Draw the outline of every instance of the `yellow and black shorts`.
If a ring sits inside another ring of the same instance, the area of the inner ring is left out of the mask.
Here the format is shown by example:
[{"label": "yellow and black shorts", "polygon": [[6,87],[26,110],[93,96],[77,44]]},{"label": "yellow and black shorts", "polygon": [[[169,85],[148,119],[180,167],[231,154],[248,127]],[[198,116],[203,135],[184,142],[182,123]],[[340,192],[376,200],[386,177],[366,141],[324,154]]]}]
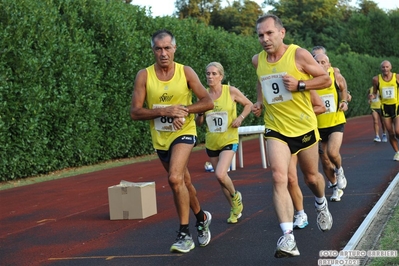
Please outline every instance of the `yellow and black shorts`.
[{"label": "yellow and black shorts", "polygon": [[399,106],[396,104],[382,104],[381,106],[382,116],[385,118],[396,118],[399,114]]},{"label": "yellow and black shorts", "polygon": [[295,137],[288,137],[283,135],[278,132],[266,128],[265,130],[264,137],[267,139],[276,139],[287,144],[290,150],[291,154],[296,154],[300,152],[302,150],[306,149],[310,147],[314,144],[318,142],[320,138],[319,133],[317,129],[308,132],[308,133]]}]

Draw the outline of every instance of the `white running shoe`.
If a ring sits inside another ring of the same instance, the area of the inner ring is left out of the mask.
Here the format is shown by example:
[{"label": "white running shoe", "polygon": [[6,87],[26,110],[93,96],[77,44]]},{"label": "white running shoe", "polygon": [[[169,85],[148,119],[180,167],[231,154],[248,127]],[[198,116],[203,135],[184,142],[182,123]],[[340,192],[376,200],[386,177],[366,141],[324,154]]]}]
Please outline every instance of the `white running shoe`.
[{"label": "white running shoe", "polygon": [[211,233],[209,229],[212,219],[212,215],[207,211],[204,211],[205,214],[207,218],[204,222],[200,222],[196,224],[198,236],[197,235],[198,242],[200,246],[204,246],[208,245],[211,239]]},{"label": "white running shoe", "polygon": [[328,209],[328,205],[327,201],[325,201],[324,206],[320,208],[315,207],[318,215],[317,216],[317,225],[320,231],[322,231],[322,232],[330,230],[332,228],[333,220],[332,216]]},{"label": "white running shoe", "polygon": [[308,224],[308,218],[306,213],[302,213],[304,214],[300,214],[294,215],[294,220],[295,218],[293,225],[294,228],[298,228],[301,229],[305,228]]},{"label": "white running shoe", "polygon": [[382,142],[387,142],[388,140],[387,139],[387,135],[386,134],[382,134]]},{"label": "white running shoe", "polygon": [[374,138],[374,142],[381,142],[381,140],[379,136],[377,136]]},{"label": "white running shoe", "polygon": [[291,232],[280,237],[277,243],[277,248],[276,248],[274,256],[277,258],[283,258],[290,257],[299,256],[300,254],[295,241],[294,236]]},{"label": "white running shoe", "polygon": [[393,158],[394,161],[399,161],[399,152],[396,152]]},{"label": "white running shoe", "polygon": [[210,162],[206,162],[204,166],[206,172],[214,172],[214,169],[211,163]]},{"label": "white running shoe", "polygon": [[[337,169],[335,170],[337,181],[337,186],[338,188],[343,190],[345,189],[347,185],[347,181],[345,177],[344,172],[342,167],[339,168],[341,169]],[[398,161],[399,159],[399,154],[398,156]]]},{"label": "white running shoe", "polygon": [[179,232],[177,237],[170,249],[171,252],[175,252],[186,253],[195,248],[195,245],[193,240],[191,236],[186,234],[183,232]]},{"label": "white running shoe", "polygon": [[343,190],[339,189],[337,186],[333,188],[333,193],[330,199],[330,201],[334,202],[338,202],[341,201],[341,197],[342,197],[344,193]]}]

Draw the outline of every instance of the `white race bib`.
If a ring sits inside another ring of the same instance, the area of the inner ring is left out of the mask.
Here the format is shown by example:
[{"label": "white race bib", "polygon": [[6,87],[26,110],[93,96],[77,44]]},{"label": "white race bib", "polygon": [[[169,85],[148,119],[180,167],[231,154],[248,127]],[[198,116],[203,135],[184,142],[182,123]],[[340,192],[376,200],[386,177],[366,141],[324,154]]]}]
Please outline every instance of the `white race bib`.
[{"label": "white race bib", "polygon": [[[154,119],[154,125],[156,130],[159,131],[166,131],[171,132],[175,131],[173,124],[173,122],[174,118],[170,117],[163,116]],[[169,106],[171,105],[154,104],[153,107],[153,109],[160,108],[164,108]]]},{"label": "white race bib", "polygon": [[394,91],[394,87],[383,87],[382,90],[382,98],[385,99],[393,99],[395,95]]},{"label": "white race bib", "polygon": [[263,76],[261,76],[261,84],[263,95],[266,100],[268,104],[272,104],[279,103],[287,101],[292,100],[292,93],[285,88],[282,77],[286,75],[286,71],[281,73],[277,73]]},{"label": "white race bib", "polygon": [[323,101],[326,108],[326,112],[325,110],[324,114],[335,112],[336,112],[337,108],[336,103],[335,105],[334,95],[332,94],[327,94],[320,96]]},{"label": "white race bib", "polygon": [[206,121],[209,131],[213,133],[221,133],[226,131],[227,130],[228,122],[228,115],[226,111],[222,111],[220,112],[215,112],[207,113],[206,117]]}]

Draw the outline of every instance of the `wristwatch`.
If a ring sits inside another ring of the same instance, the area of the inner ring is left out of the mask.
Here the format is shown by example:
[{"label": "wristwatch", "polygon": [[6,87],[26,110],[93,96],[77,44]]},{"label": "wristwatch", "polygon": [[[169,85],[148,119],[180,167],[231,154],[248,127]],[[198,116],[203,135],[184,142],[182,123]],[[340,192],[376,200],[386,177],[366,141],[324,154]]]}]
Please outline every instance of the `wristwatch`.
[{"label": "wristwatch", "polygon": [[300,93],[301,92],[305,91],[306,87],[306,83],[305,85],[304,81],[299,80],[298,83],[297,89]]}]

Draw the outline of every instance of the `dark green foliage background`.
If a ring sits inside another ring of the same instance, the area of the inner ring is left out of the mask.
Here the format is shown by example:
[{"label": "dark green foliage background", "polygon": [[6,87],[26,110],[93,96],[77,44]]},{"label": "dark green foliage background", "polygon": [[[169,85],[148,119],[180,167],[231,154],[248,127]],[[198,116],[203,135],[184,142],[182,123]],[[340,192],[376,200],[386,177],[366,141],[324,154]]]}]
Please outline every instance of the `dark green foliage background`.
[{"label": "dark green foliage background", "polygon": [[[180,20],[171,17],[151,18],[143,9],[117,1],[89,0],[49,0],[27,1],[1,0],[0,5],[0,161],[0,180],[5,181],[48,173],[56,170],[93,164],[108,160],[133,157],[153,153],[149,130],[147,121],[131,121],[129,114],[132,89],[137,71],[153,63],[153,57],[150,47],[150,35],[159,28],[167,28],[175,34],[178,48],[175,57],[176,61],[193,67],[205,85],[205,66],[212,61],[219,61],[224,65],[226,73],[225,81],[239,88],[251,101],[256,101],[256,76],[251,64],[251,57],[261,50],[256,38],[236,35],[198,23],[193,20]],[[379,65],[383,59],[351,53],[337,55],[329,54],[333,65],[338,66],[346,78],[354,99],[350,106],[349,116],[368,114],[366,91],[371,84],[371,77],[379,72]],[[243,125],[262,124],[262,119],[250,115]],[[204,129],[198,128],[199,140],[204,141]],[[395,67],[399,66],[399,58],[389,58]]]}]

